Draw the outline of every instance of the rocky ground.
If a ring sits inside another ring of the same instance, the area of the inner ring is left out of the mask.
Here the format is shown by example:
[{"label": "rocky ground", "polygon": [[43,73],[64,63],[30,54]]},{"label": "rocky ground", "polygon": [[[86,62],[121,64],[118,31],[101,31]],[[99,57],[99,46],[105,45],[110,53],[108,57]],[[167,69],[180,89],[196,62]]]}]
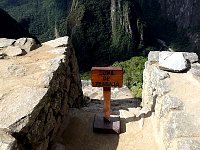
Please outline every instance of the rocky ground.
[{"label": "rocky ground", "polygon": [[65,129],[62,133],[62,138],[58,141],[63,144],[57,144],[57,148],[60,149],[64,148],[72,150],[94,150],[92,149],[101,150],[147,150],[156,150],[160,149],[154,139],[155,139],[151,123],[151,115],[144,118],[138,115],[141,108],[139,99],[133,99],[131,95],[130,91],[127,87],[112,89],[111,114],[119,115],[121,124],[121,134],[105,134],[93,133],[93,120],[95,114],[103,114],[102,88],[92,88],[89,81],[82,81],[84,94],[90,97],[91,99],[87,101],[85,106],[80,109],[71,108],[69,112],[69,124],[65,125]]}]

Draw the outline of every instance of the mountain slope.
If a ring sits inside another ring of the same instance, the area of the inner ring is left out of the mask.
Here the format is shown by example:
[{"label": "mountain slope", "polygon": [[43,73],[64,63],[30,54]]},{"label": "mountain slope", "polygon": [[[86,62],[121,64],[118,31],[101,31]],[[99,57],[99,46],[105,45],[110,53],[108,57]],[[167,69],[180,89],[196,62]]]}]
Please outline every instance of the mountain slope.
[{"label": "mountain slope", "polygon": [[148,0],[150,1],[146,2],[143,0],[137,0],[141,7],[145,18],[145,20],[148,24],[148,26],[152,29],[156,36],[158,38],[165,41],[170,47],[176,51],[183,51],[196,52],[200,57],[200,22],[199,13],[200,5],[200,1],[193,0],[187,1],[189,0],[176,1],[178,0]]},{"label": "mountain slope", "polygon": [[108,65],[113,62],[128,59],[133,56],[141,53],[141,48],[150,45],[149,39],[154,39],[152,38],[146,38],[152,36],[147,32],[149,28],[145,28],[144,21],[142,18],[141,11],[137,2],[129,0],[124,1],[116,0],[105,0],[100,2],[97,0],[90,1],[80,0],[74,0],[72,4],[71,10],[68,17],[68,33],[72,38],[72,42],[75,47],[77,51],[77,57],[80,62],[81,68],[87,65],[88,69],[93,65]]},{"label": "mountain slope", "polygon": [[81,0],[45,0],[41,1],[37,0],[2,0],[0,3],[0,7],[5,8],[8,13],[13,17],[32,34],[38,37],[42,42],[61,36],[67,35],[71,36],[73,45],[74,45],[80,66],[81,70],[90,69],[93,64],[93,66],[104,65],[109,65],[111,62],[123,60],[127,59],[134,55],[139,55],[145,51],[154,49],[152,46],[159,50],[162,50],[163,44],[156,41],[161,41],[165,42],[167,46],[171,47],[174,51],[192,51],[198,53],[200,56],[200,19],[198,16],[200,6],[200,2],[193,0],[190,1],[186,0],[181,1],[171,0],[106,0],[102,1],[96,0],[91,1]]},{"label": "mountain slope", "polygon": [[2,0],[0,3],[0,7],[3,8],[14,18],[26,29],[33,35],[38,37],[40,41],[44,42],[59,36],[63,36],[66,35],[66,22],[68,6],[70,6],[71,0],[42,0],[44,1],[36,0]]},{"label": "mountain slope", "polygon": [[0,18],[1,22],[0,27],[0,38],[4,38],[17,39],[21,37],[31,37],[31,36],[28,31],[24,30],[18,22],[11,17],[8,13],[1,9],[0,10]]}]

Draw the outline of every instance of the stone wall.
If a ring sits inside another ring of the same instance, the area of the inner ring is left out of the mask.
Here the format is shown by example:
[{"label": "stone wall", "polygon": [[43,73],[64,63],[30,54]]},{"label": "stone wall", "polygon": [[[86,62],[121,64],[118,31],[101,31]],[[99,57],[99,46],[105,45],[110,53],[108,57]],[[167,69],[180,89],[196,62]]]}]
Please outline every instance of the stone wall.
[{"label": "stone wall", "polygon": [[[167,69],[160,66],[161,62],[161,52],[150,52],[148,57],[148,61],[146,62],[143,77],[144,81],[143,86],[143,108],[150,110],[147,114],[152,114],[152,122],[154,129],[155,136],[159,145],[163,147],[168,150],[200,150],[200,119],[199,115],[200,113],[200,91],[199,93],[200,85],[200,65],[198,62],[198,56],[194,53],[179,53],[183,56],[187,63],[185,70],[179,72],[171,70],[166,72]],[[171,60],[166,64],[170,64],[180,65],[176,61],[180,58],[176,57],[175,60]],[[168,56],[174,55],[178,53],[169,53],[168,52]],[[164,59],[166,60],[169,58],[167,57]],[[149,115],[144,115],[147,117]]]},{"label": "stone wall", "polygon": [[82,92],[78,66],[74,51],[69,41],[68,37],[63,37],[58,39],[43,43],[41,47],[35,50],[30,52],[24,56],[7,57],[3,59],[0,59],[0,150],[29,149],[46,150],[44,149],[50,148],[51,144],[61,125],[65,121],[69,107],[79,107],[82,102]]}]

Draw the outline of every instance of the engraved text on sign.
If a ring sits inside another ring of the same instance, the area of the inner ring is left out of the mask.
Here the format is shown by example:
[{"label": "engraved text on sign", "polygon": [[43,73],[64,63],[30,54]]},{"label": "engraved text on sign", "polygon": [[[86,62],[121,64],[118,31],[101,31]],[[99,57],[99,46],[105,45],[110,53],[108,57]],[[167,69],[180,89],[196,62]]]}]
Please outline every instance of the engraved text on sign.
[{"label": "engraved text on sign", "polygon": [[91,78],[92,82],[92,86],[95,87],[122,87],[123,83],[123,72],[121,68],[117,67],[92,67],[91,74],[92,74]]}]

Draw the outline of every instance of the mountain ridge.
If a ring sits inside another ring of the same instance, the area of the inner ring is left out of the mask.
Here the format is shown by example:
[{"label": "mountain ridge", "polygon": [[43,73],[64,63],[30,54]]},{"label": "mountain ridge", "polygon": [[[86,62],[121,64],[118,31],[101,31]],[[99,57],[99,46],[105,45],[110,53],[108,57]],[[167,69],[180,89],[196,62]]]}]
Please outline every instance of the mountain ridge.
[{"label": "mountain ridge", "polygon": [[[146,55],[149,50],[162,50],[169,47],[175,51],[190,51],[195,52],[200,55],[200,27],[197,9],[200,8],[200,3],[193,0],[188,3],[186,0],[180,2],[165,0],[150,0],[147,2],[143,0],[107,0],[100,2],[96,0],[92,1],[78,0],[60,0],[54,1],[50,0],[40,1],[15,1],[15,3],[11,3],[11,1],[4,0],[0,3],[0,7],[5,7],[6,11],[16,18],[19,23],[33,35],[38,37],[42,42],[47,41],[56,37],[67,35],[71,37],[81,69],[86,70],[90,69],[91,65],[97,66],[101,65],[105,66],[117,61],[127,60],[128,59],[135,55]],[[165,46],[157,41],[163,41]],[[189,13],[189,16],[185,15]]]}]

